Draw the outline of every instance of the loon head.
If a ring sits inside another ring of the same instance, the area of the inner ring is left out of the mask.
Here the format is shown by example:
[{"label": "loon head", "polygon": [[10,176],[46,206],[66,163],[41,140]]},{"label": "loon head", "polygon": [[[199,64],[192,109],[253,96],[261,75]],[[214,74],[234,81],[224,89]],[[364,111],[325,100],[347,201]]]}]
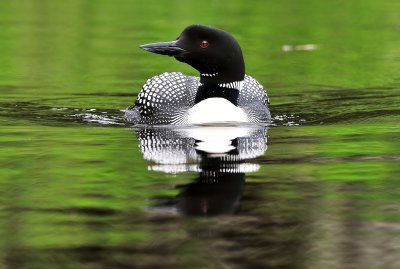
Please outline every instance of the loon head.
[{"label": "loon head", "polygon": [[173,56],[179,61],[186,63],[190,65],[200,72],[200,79],[201,83],[227,83],[235,81],[243,81],[245,74],[245,65],[241,49],[238,43],[233,36],[223,30],[212,27],[200,25],[191,25],[186,28],[183,31],[175,41],[154,43],[142,45],[140,47],[150,52],[165,55]]}]

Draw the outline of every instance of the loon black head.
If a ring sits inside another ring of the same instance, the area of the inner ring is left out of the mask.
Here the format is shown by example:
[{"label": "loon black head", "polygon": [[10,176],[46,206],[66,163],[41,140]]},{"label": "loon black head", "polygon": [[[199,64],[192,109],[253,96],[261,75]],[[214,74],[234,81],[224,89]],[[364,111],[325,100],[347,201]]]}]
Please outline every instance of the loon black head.
[{"label": "loon black head", "polygon": [[141,45],[140,47],[148,51],[159,54],[173,56],[179,61],[187,63],[196,69],[201,73],[201,83],[225,83],[243,80],[245,75],[245,68],[244,61],[241,49],[237,41],[228,33],[222,30],[208,26],[198,25],[191,25],[184,29],[183,31],[175,41],[167,42],[163,42]]}]

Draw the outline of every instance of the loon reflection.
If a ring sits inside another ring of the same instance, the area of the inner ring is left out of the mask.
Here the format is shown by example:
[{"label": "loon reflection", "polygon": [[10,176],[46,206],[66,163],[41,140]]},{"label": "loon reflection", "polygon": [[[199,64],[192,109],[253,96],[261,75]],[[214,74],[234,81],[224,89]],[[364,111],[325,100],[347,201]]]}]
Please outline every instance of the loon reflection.
[{"label": "loon reflection", "polygon": [[175,174],[189,171],[198,173],[197,177],[192,183],[176,186],[181,192],[175,197],[157,197],[157,204],[152,207],[153,209],[177,212],[188,215],[206,215],[231,214],[235,212],[239,205],[245,183],[245,173],[256,172],[259,168],[258,164],[248,161],[262,155],[267,150],[267,127],[250,125],[248,126],[200,126],[187,128],[155,127],[137,128],[140,149],[145,159],[155,163],[149,166],[149,170]]}]

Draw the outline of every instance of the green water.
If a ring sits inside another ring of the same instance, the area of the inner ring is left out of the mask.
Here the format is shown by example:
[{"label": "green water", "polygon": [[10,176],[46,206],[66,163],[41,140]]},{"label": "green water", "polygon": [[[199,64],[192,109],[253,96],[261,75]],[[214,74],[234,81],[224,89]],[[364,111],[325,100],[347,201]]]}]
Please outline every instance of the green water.
[{"label": "green water", "polygon": [[[91,1],[1,0],[0,8],[0,268],[272,268],[400,268],[400,1],[330,1],[122,1]],[[268,131],[268,149],[261,155],[246,162],[258,169],[231,177],[232,181],[200,187],[203,195],[235,193],[237,199],[232,205],[231,212],[209,216],[189,216],[178,206],[198,184],[198,171],[167,173],[143,156],[135,129],[124,123],[122,110],[132,104],[141,86],[149,77],[167,71],[179,71],[196,76],[195,71],[171,58],[150,54],[137,48],[140,44],[175,39],[183,28],[192,23],[213,25],[231,32],[242,46],[248,73],[259,80],[268,91],[271,101],[270,107],[274,120]],[[313,43],[312,50],[282,50],[284,45],[289,48]]]}]

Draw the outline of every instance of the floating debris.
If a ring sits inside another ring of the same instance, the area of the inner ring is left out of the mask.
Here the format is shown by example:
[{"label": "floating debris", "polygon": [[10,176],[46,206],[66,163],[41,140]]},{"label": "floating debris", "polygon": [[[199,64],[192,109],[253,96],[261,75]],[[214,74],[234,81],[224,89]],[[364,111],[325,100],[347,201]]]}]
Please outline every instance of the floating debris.
[{"label": "floating debris", "polygon": [[319,47],[315,44],[311,44],[295,45],[290,45],[286,44],[282,46],[282,51],[286,52],[295,51],[310,51],[315,50]]}]

